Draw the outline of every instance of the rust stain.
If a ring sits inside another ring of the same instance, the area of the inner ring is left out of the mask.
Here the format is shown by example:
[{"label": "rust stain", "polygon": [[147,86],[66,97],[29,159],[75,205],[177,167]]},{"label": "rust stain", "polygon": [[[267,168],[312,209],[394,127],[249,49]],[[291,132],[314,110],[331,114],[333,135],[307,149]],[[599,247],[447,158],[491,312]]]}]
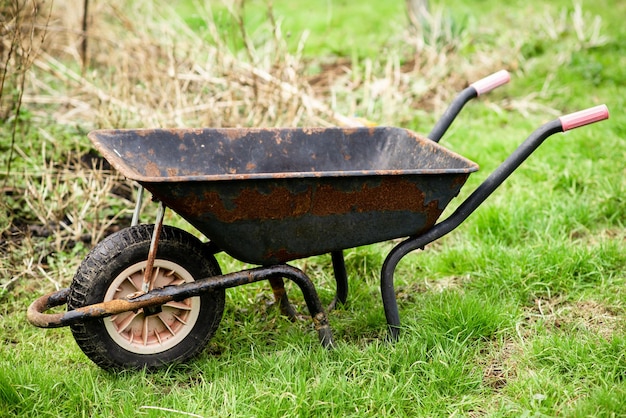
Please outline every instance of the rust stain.
[{"label": "rust stain", "polygon": [[236,217],[232,220],[247,219],[282,219],[301,216],[309,211],[311,199],[311,191],[309,188],[306,192],[295,194],[284,188],[274,188],[270,194],[264,194],[252,189],[245,189],[234,201],[237,209],[229,213],[228,217]]},{"label": "rust stain", "polygon": [[149,137],[158,131],[154,129],[139,129],[134,131],[135,135],[139,136],[140,137]]},{"label": "rust stain", "polygon": [[325,129],[321,128],[316,128],[312,127],[314,128],[301,128],[301,130],[304,134],[309,136],[313,136],[320,133]]},{"label": "rust stain", "polygon": [[292,137],[292,132],[291,130],[279,129],[274,129],[273,134],[274,140],[277,145],[281,145],[283,141],[290,141]]},{"label": "rust stain", "polygon": [[153,162],[148,162],[147,164],[146,162],[145,170],[146,176],[153,177],[159,177],[161,176],[161,172],[157,164]]},{"label": "rust stain", "polygon": [[285,247],[281,249],[267,252],[263,257],[267,260],[277,260],[280,262],[285,262],[290,261],[296,259],[302,258],[303,255],[288,251]]},{"label": "rust stain", "polygon": [[178,175],[179,173],[179,169],[177,168],[167,168],[167,175],[170,177],[174,177]]},{"label": "rust stain", "polygon": [[108,316],[136,310],[152,306],[158,306],[166,303],[172,300],[173,296],[166,295],[162,296],[153,296],[148,300],[136,301],[121,299],[116,299],[75,309],[76,311],[86,314],[87,317],[97,317]]},{"label": "rust stain", "polygon": [[224,128],[218,130],[219,134],[223,135],[226,138],[232,141],[232,140],[236,140],[244,136],[249,130],[237,128]]},{"label": "rust stain", "polygon": [[437,202],[431,202],[427,205],[424,204],[424,193],[414,184],[405,180],[385,179],[376,188],[363,184],[360,190],[347,193],[327,185],[322,185],[316,190],[315,199],[311,208],[311,213],[317,216],[324,216],[354,212],[396,211],[405,210],[417,211],[437,209]]},{"label": "rust stain", "polygon": [[243,190],[232,200],[230,205],[224,201],[222,196],[216,191],[205,192],[202,196],[188,195],[184,202],[177,202],[177,212],[194,217],[202,213],[210,213],[223,222],[229,223],[245,220],[282,219],[297,218],[307,214],[320,217],[353,213],[393,211],[407,211],[423,213],[429,220],[430,224],[434,223],[441,213],[438,201],[424,202],[425,196],[418,186],[406,180],[391,178],[383,180],[375,186],[364,184],[357,190],[347,192],[327,184],[307,188],[304,192],[295,193],[284,187],[275,187],[268,193],[263,193],[253,188]]},{"label": "rust stain", "polygon": [[295,194],[284,188],[276,188],[269,194],[261,193],[254,189],[244,189],[232,202],[232,208],[227,206],[219,192],[206,192],[200,197],[190,194],[183,202],[177,201],[177,212],[184,216],[196,217],[203,213],[210,213],[223,222],[230,223],[243,220],[258,219],[282,219],[300,216],[308,212],[311,200],[311,191],[309,190],[303,193]]}]

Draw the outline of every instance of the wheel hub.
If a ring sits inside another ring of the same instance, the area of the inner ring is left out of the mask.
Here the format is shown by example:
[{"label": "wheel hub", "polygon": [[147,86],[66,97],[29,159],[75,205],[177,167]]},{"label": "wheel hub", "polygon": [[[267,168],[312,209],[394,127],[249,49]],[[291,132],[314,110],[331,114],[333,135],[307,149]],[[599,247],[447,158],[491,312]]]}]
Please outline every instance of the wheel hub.
[{"label": "wheel hub", "polygon": [[[195,297],[178,302],[174,301],[166,303],[160,307],[147,310],[140,309],[134,312],[126,312],[104,319],[105,328],[113,340],[121,347],[129,351],[139,354],[152,354],[162,352],[174,346],[184,339],[192,329],[198,318],[200,303],[199,298]],[[126,298],[141,291],[144,273],[147,262],[143,261],[135,264],[122,271],[113,281],[105,295],[104,301]],[[176,263],[166,260],[157,259],[154,264],[150,290],[167,286],[179,285],[188,282],[193,282],[193,278],[189,272]]]}]

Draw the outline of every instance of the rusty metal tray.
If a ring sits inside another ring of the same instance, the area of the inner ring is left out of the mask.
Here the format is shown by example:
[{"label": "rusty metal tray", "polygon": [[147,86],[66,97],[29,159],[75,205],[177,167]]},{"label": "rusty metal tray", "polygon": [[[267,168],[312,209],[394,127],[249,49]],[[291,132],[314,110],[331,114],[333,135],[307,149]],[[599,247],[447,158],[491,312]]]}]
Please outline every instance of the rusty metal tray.
[{"label": "rusty metal tray", "polygon": [[231,256],[249,263],[267,265],[420,233],[431,227],[471,173],[478,169],[477,165],[430,140],[405,129],[389,127],[369,128],[267,129],[195,129],[105,130],[90,132],[89,137],[99,151],[122,175],[140,183],[158,199],[185,219]]}]

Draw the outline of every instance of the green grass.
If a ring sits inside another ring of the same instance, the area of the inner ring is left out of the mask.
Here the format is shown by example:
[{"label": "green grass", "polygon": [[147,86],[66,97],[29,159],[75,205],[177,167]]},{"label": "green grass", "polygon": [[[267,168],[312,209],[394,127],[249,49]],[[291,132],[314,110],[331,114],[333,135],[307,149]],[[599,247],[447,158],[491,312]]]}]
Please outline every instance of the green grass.
[{"label": "green grass", "polygon": [[[130,372],[111,374],[99,369],[80,352],[68,329],[40,330],[26,323],[25,309],[35,297],[67,284],[91,243],[61,241],[56,237],[30,236],[13,245],[11,228],[19,219],[37,223],[41,215],[28,206],[21,194],[31,186],[41,191],[53,161],[63,167],[89,148],[84,135],[93,122],[78,120],[70,127],[43,118],[37,104],[27,104],[8,186],[20,193],[3,192],[1,223],[3,231],[0,264],[0,416],[172,417],[181,416],[512,416],[622,416],[626,406],[626,302],[625,200],[626,118],[623,114],[625,85],[626,5],[622,2],[606,0],[583,4],[584,27],[581,41],[573,24],[574,3],[562,0],[556,2],[512,1],[447,1],[449,19],[462,28],[456,52],[466,56],[465,66],[478,65],[486,58],[498,59],[513,72],[512,84],[468,105],[441,143],[482,165],[444,214],[449,214],[534,128],[556,116],[553,110],[565,113],[606,102],[612,113],[609,121],[550,138],[467,221],[449,235],[404,259],[397,268],[396,285],[403,327],[400,340],[394,344],[386,342],[386,325],[378,288],[380,268],[393,243],[382,243],[345,251],[350,290],[347,304],[329,313],[338,348],[329,352],[320,347],[309,320],[290,323],[271,304],[271,292],[265,283],[227,290],[226,312],[214,339],[197,360],[154,373]],[[337,1],[300,3],[275,0],[273,9],[292,52],[304,30],[311,32],[303,53],[313,67],[346,57],[354,64],[353,82],[370,59],[375,77],[385,78],[384,50],[406,62],[413,59],[401,38],[405,17],[401,2],[359,2]],[[43,202],[51,206],[53,222],[66,215],[68,201],[91,202],[86,174],[58,179]],[[425,132],[441,111],[408,108],[384,114],[385,101],[367,117],[385,115],[389,123]],[[332,301],[334,289],[330,257],[325,255],[295,262],[315,282],[324,303]],[[259,2],[246,2],[246,23],[255,42],[267,34],[266,7]],[[236,23],[222,5],[211,3],[219,28],[230,36],[232,49],[242,46]],[[108,193],[96,208],[101,221],[132,203]],[[193,2],[180,2],[174,6],[198,32],[204,31]],[[594,16],[602,17],[601,35],[607,38],[596,46],[590,41]],[[286,285],[298,312],[308,313],[296,285]],[[218,258],[225,272],[247,267],[222,254]],[[7,152],[10,120],[0,126],[0,147]],[[349,91],[344,94],[348,103],[364,97]],[[83,194],[60,193],[71,185]],[[170,213],[166,222],[185,225]],[[545,28],[555,29],[555,40]]]},{"label": "green grass", "polygon": [[[386,2],[379,4],[351,0],[345,1],[327,0],[313,3],[281,1],[270,2],[256,0],[243,2],[243,20],[253,42],[262,40],[267,34],[265,29],[269,23],[268,17],[271,12],[278,24],[290,50],[295,51],[305,38],[303,53],[309,57],[353,55],[363,57],[375,55],[379,47],[392,37],[397,35],[406,22],[403,2]],[[239,18],[233,13],[239,10],[236,6],[226,7],[227,3],[217,2],[210,2],[209,10],[218,29],[234,48],[244,47],[240,37]],[[187,23],[196,30],[201,31],[207,27],[206,15],[207,11],[197,7],[197,2],[183,1],[176,4],[176,10],[184,16]],[[337,28],[341,28],[341,34],[336,32]]]}]

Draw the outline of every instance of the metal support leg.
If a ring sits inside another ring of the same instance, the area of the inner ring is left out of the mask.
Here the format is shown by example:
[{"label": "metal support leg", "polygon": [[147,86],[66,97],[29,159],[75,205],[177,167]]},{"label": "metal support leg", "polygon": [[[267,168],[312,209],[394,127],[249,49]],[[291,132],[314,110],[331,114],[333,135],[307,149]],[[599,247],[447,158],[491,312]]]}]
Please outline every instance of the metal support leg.
[{"label": "metal support leg", "polygon": [[332,263],[336,282],[336,296],[330,304],[328,308],[329,311],[335,308],[338,302],[343,305],[346,303],[348,292],[348,287],[347,274],[343,252],[342,250],[331,252]]},{"label": "metal support leg", "polygon": [[381,292],[384,310],[388,325],[389,335],[390,340],[394,342],[398,340],[400,329],[400,317],[395,293],[394,282],[394,273],[398,263],[408,253],[424,246],[426,240],[413,239],[409,239],[393,248],[387,257],[383,265],[381,272]]},{"label": "metal support leg", "polygon": [[138,189],[137,190],[137,195],[135,208],[131,222],[131,226],[134,226],[138,224],[139,219],[139,215],[142,203],[144,189],[142,185],[139,185]]},{"label": "metal support leg", "polygon": [[272,277],[268,279],[268,280],[272,288],[275,300],[275,301],[279,306],[282,315],[286,316],[294,323],[297,319],[297,313],[296,311],[289,301],[286,291],[284,287],[284,281],[282,277]]},{"label": "metal support leg", "polygon": [[143,279],[142,290],[145,293],[152,289],[152,272],[156,255],[160,234],[162,229],[165,210],[165,205],[160,201],[157,213],[157,218],[155,223],[153,232],[146,266]]}]

